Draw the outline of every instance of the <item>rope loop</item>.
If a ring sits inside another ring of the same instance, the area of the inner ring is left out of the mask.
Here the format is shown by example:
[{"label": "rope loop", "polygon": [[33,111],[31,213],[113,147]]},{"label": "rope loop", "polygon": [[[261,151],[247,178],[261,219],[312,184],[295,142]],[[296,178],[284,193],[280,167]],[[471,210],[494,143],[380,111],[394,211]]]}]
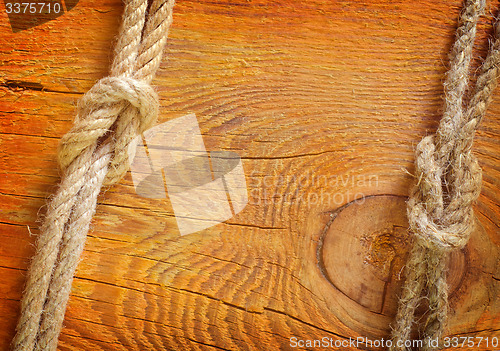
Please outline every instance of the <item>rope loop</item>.
[{"label": "rope loop", "polygon": [[59,165],[64,172],[74,160],[88,148],[97,148],[102,142],[102,138],[107,136],[112,138],[114,146],[114,155],[111,161],[112,167],[110,171],[120,169],[119,174],[109,174],[107,185],[114,183],[122,178],[127,169],[126,165],[121,168],[121,164],[127,162],[126,151],[123,146],[127,146],[134,137],[154,125],[158,115],[158,96],[149,83],[131,77],[122,76],[118,77],[105,77],[98,81],[81,99],[78,105],[77,117],[71,130],[62,137],[59,148],[58,157]]},{"label": "rope loop", "polygon": [[[427,136],[418,144],[416,152],[416,170],[418,183],[411,194],[408,203],[408,214],[410,230],[429,248],[433,246],[445,251],[463,248],[467,243],[474,227],[474,218],[472,204],[478,197],[481,189],[482,180],[481,171],[476,158],[470,151],[455,158],[457,160],[448,167],[441,167],[435,143],[435,136]],[[449,184],[447,179],[453,179]]]}]

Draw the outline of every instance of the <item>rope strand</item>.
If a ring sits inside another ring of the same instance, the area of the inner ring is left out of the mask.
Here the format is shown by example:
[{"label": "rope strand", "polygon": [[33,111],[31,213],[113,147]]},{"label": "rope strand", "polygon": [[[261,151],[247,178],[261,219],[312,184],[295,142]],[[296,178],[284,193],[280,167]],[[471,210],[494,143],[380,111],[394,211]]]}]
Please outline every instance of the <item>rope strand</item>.
[{"label": "rope strand", "polygon": [[434,350],[430,341],[440,341],[443,335],[448,315],[448,286],[446,280],[446,269],[450,251],[461,249],[466,245],[474,227],[474,215],[472,206],[481,192],[482,174],[477,161],[471,151],[474,134],[485,113],[499,77],[500,53],[500,23],[495,24],[494,42],[481,69],[473,95],[465,109],[463,105],[463,98],[468,85],[468,75],[476,31],[477,22],[485,6],[484,0],[467,0],[459,20],[456,39],[450,54],[450,67],[444,84],[445,98],[445,107],[443,117],[435,135],[424,137],[417,147],[415,164],[417,183],[412,190],[407,204],[410,230],[416,235],[406,268],[406,276],[392,333],[393,344],[390,350],[404,351],[409,350],[411,331],[415,322],[415,311],[425,292],[428,302],[428,310],[423,328],[423,350]]},{"label": "rope strand", "polygon": [[25,290],[21,303],[21,312],[12,346],[14,351],[56,350],[58,339],[71,289],[72,279],[82,252],[91,221],[96,209],[98,195],[103,185],[111,185],[119,181],[128,169],[128,146],[135,136],[152,126],[156,121],[159,105],[157,95],[149,84],[158,69],[172,19],[173,0],[154,0],[147,15],[147,0],[126,0],[120,32],[115,51],[115,58],[110,70],[111,75],[98,81],[79,101],[77,115],[72,128],[61,140],[58,157],[63,174],[57,191],[50,201],[37,243],[37,249],[29,268]]}]

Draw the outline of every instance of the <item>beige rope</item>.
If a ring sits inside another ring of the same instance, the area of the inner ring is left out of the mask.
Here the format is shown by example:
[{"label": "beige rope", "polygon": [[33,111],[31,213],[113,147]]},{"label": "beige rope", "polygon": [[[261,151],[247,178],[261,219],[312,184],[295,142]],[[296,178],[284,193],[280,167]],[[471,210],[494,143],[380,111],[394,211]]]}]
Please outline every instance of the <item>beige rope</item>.
[{"label": "beige rope", "polygon": [[149,9],[147,0],[126,0],[122,23],[110,76],[100,80],[80,100],[74,126],[60,141],[59,161],[63,174],[59,188],[50,201],[37,243],[37,250],[29,268],[25,290],[21,303],[21,313],[12,345],[13,350],[55,350],[61,328],[75,270],[84,245],[91,220],[95,212],[98,195],[103,185],[112,185],[122,178],[128,168],[127,149],[132,139],[155,123],[158,111],[158,98],[149,84],[158,69],[172,19],[173,0],[154,0]]},{"label": "beige rope", "polygon": [[444,83],[445,97],[445,110],[436,134],[423,138],[417,147],[415,164],[417,183],[411,193],[408,203],[408,214],[410,229],[416,236],[406,267],[406,279],[399,302],[399,306],[392,335],[393,339],[391,350],[409,350],[410,341],[412,328],[415,323],[415,310],[425,296],[429,305],[423,329],[423,350],[432,350],[431,340],[441,340],[448,315],[448,289],[445,272],[450,251],[463,248],[467,243],[474,228],[474,215],[472,206],[481,192],[482,174],[476,158],[471,151],[474,134],[485,113],[499,76],[500,52],[500,24],[496,22],[494,40],[476,83],[475,90],[466,108],[463,107],[463,98],[468,85],[469,68],[476,31],[476,25],[485,5],[484,0],[467,0],[460,18],[456,39],[450,55],[451,66]]}]

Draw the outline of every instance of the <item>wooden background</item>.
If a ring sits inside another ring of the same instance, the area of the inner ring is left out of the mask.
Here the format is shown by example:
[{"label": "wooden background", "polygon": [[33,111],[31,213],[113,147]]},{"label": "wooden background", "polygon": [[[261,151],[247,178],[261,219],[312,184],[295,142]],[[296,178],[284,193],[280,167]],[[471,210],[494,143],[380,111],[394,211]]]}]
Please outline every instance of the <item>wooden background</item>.
[{"label": "wooden background", "polygon": [[[242,157],[249,193],[249,205],[232,219],[196,234],[180,237],[169,201],[140,198],[134,191],[130,175],[100,196],[98,208],[76,276],[59,345],[61,350],[291,350],[290,338],[311,339],[326,337],[339,340],[351,337],[387,338],[408,241],[404,205],[411,179],[413,151],[420,138],[436,130],[442,107],[442,81],[462,1],[379,1],[284,1],[249,0],[213,1],[179,0],[162,64],[154,83],[161,99],[161,122],[195,112],[208,150],[233,150]],[[120,0],[83,0],[71,11],[51,22],[13,34],[2,3],[0,11],[0,350],[6,350],[14,332],[28,262],[33,252],[33,246],[44,204],[57,185],[60,176],[55,162],[58,139],[70,128],[78,98],[107,73],[122,9]],[[483,191],[475,208],[479,224],[467,248],[453,257],[450,282],[452,315],[447,335],[499,337],[500,317],[499,227],[500,223],[500,90],[477,134],[474,150],[484,171]],[[474,67],[485,57],[493,17],[499,5],[493,2],[479,24]]]}]

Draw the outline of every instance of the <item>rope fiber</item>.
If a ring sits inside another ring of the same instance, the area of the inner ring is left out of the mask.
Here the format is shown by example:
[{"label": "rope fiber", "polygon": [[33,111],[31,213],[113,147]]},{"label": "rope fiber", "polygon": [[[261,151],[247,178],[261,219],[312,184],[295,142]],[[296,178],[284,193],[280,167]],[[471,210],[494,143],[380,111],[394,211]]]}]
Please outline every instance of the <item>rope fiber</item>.
[{"label": "rope fiber", "polygon": [[460,17],[455,42],[450,53],[450,67],[444,83],[445,103],[443,116],[436,133],[423,138],[416,148],[415,170],[417,182],[411,192],[407,206],[410,231],[415,234],[415,238],[406,267],[406,278],[399,301],[399,306],[392,332],[393,341],[391,350],[405,351],[411,349],[405,345],[411,345],[410,338],[415,321],[415,312],[421,301],[426,298],[428,307],[422,328],[423,340],[422,350],[434,350],[431,340],[441,342],[448,315],[448,287],[446,279],[446,271],[450,250],[461,250],[467,243],[474,228],[474,214],[472,206],[480,194],[482,181],[482,172],[471,150],[475,132],[486,111],[499,76],[500,52],[500,25],[498,21],[494,26],[494,39],[480,72],[471,98],[464,108],[464,95],[468,86],[469,69],[476,32],[477,21],[484,10],[485,0],[466,0]]},{"label": "rope fiber", "polygon": [[128,169],[128,146],[135,136],[154,125],[158,112],[158,97],[150,84],[159,66],[172,19],[174,0],[154,0],[149,7],[147,0],[125,0],[125,6],[110,76],[99,80],[79,101],[73,128],[61,139],[58,158],[62,173],[61,181],[57,191],[48,203],[47,210],[37,241],[37,249],[29,267],[26,285],[21,304],[21,312],[12,346],[14,351],[56,350],[75,271],[85,243],[91,220],[96,210],[97,198],[103,186],[109,186],[119,181]]}]

